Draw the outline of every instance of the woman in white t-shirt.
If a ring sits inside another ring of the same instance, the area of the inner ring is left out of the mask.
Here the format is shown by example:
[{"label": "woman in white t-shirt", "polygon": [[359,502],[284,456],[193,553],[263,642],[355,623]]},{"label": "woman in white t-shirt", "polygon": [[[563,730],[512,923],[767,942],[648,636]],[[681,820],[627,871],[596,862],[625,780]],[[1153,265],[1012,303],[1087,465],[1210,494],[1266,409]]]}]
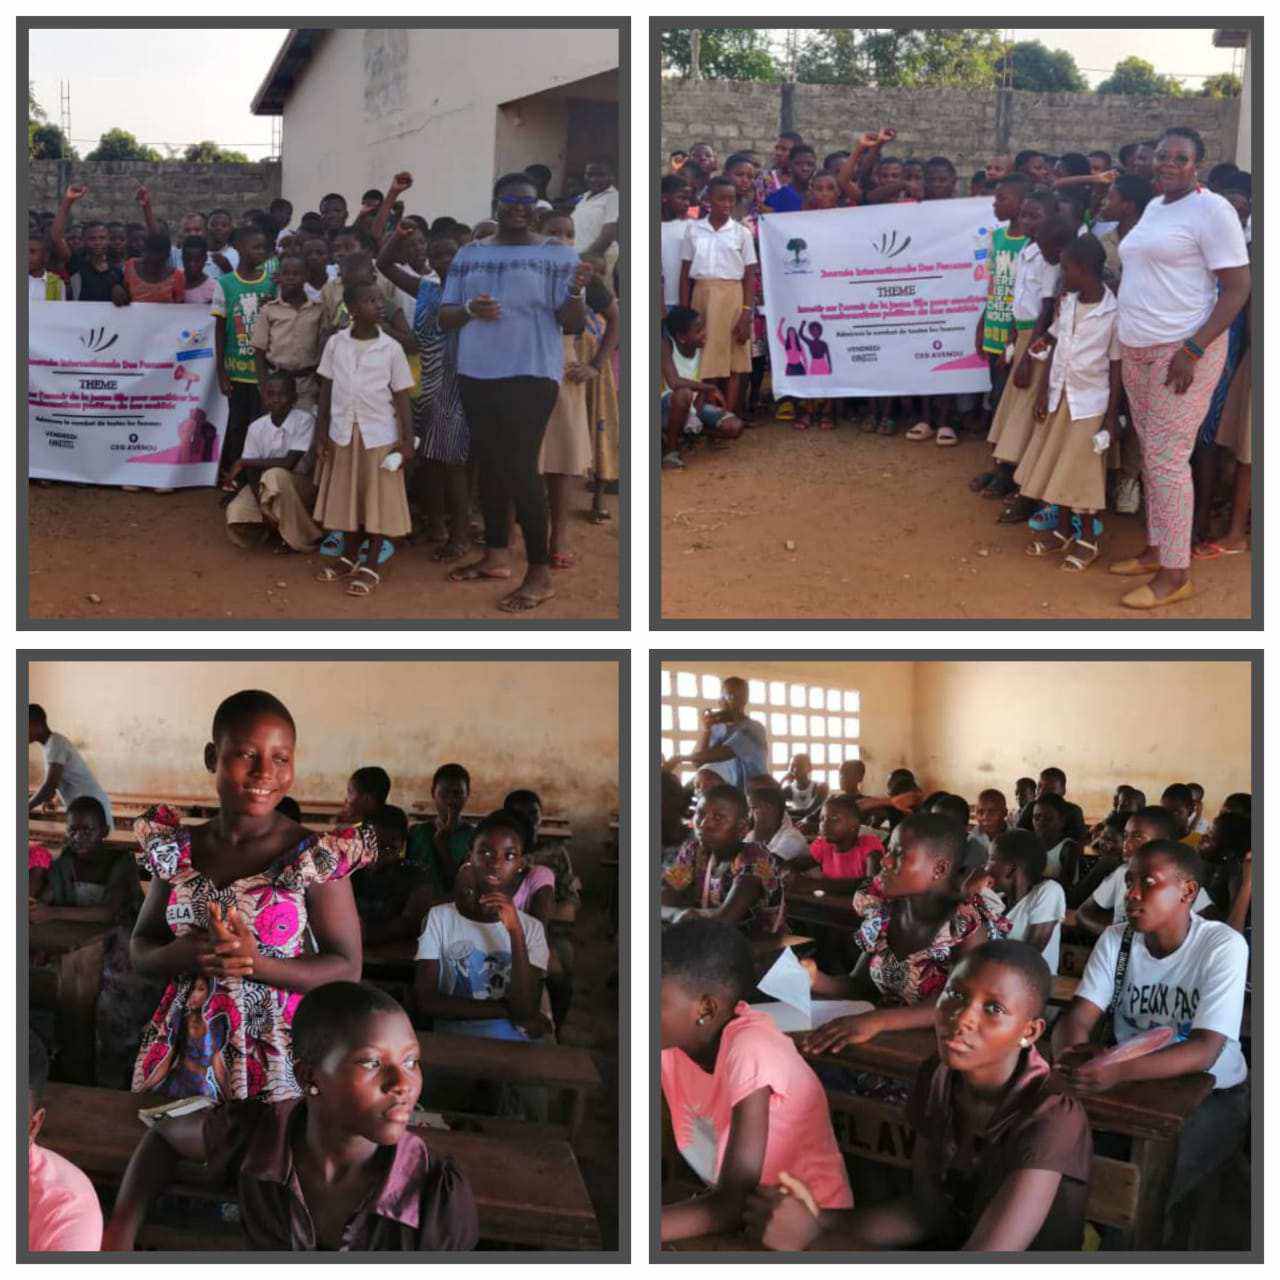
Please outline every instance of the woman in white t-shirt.
[{"label": "woman in white t-shirt", "polygon": [[1052,974],[1057,974],[1060,954],[1061,928],[1066,912],[1065,892],[1060,882],[1045,877],[1047,858],[1043,844],[1035,834],[1021,829],[1010,829],[996,837],[992,844],[986,868],[993,888],[1001,895],[1005,905],[1003,913],[1011,924],[1010,939],[1024,941],[1040,950]]},{"label": "woman in white t-shirt", "polygon": [[1148,203],[1139,222],[1120,244],[1121,275],[1118,326],[1124,381],[1134,427],[1141,441],[1148,530],[1147,546],[1136,557],[1111,564],[1110,572],[1124,576],[1155,574],[1148,583],[1122,597],[1121,604],[1134,609],[1151,609],[1186,600],[1193,594],[1189,573],[1194,499],[1190,455],[1226,359],[1227,329],[1250,295],[1248,257],[1240,221],[1228,201],[1198,186],[1196,168],[1206,154],[1203,142],[1194,129],[1178,127],[1166,130],[1156,145],[1156,175],[1162,194]]}]

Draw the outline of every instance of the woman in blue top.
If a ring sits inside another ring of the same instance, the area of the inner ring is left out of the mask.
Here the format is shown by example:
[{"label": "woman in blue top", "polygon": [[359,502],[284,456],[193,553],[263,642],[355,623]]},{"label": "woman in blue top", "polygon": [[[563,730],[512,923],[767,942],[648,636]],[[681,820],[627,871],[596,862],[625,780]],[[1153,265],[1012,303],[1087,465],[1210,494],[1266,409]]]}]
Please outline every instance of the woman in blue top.
[{"label": "woman in blue top", "polygon": [[583,290],[593,274],[570,247],[547,239],[532,230],[538,195],[527,174],[505,174],[493,186],[497,234],[461,248],[448,271],[438,322],[444,333],[458,332],[459,383],[479,475],[486,550],[479,560],[450,572],[452,582],[511,578],[509,510],[513,504],[524,537],[528,566],[523,582],[498,603],[505,612],[523,612],[537,607],[555,595],[549,568],[547,508],[538,462],[544,432],[556,400],[563,371],[562,332],[581,333],[585,322]]}]

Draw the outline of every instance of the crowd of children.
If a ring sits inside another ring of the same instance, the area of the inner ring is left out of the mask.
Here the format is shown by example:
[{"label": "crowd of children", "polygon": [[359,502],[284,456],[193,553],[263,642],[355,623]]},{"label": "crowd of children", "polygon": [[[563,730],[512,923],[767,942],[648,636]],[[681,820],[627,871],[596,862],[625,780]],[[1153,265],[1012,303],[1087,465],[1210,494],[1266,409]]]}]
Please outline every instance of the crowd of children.
[{"label": "crowd of children", "polygon": [[[662,1091],[676,1150],[710,1194],[667,1193],[660,1221],[664,1243],[714,1235],[776,1250],[930,1248],[1008,1251],[1121,1247],[1109,1228],[1095,1233],[1086,1213],[1093,1155],[1126,1156],[1125,1139],[1092,1125],[1083,1102],[1117,1086],[1211,1072],[1215,1088],[1183,1125],[1165,1208],[1165,1247],[1184,1247],[1193,1191],[1245,1149],[1249,1118],[1247,990],[1251,928],[1251,796],[1229,794],[1212,820],[1199,783],[1171,783],[1156,806],[1131,785],[1117,787],[1108,816],[1090,825],[1066,795],[1067,775],[1055,766],[1017,782],[1013,810],[999,789],[983,790],[975,804],[942,790],[926,795],[911,770],[894,769],[879,796],[865,793],[862,762],[845,762],[834,793],[812,779],[808,757],[796,756],[782,778],[757,774],[740,790],[703,770],[684,788],[673,761],[662,771],[661,952]],[[833,1130],[833,1104],[847,1093],[867,1098],[916,1132],[907,1187],[856,1159],[847,1169]],[[819,937],[790,941],[817,951],[803,960],[813,997],[867,1002],[792,1038],[779,1029],[757,986],[795,928]],[[839,1064],[843,1050],[912,1029],[933,1032],[937,1046],[911,1084]],[[1066,944],[1087,956],[1075,994],[1049,1002]],[[788,922],[790,893],[823,900],[825,924]],[[1105,1053],[1162,1027],[1164,1044]],[[856,1202],[850,1186],[866,1187],[866,1203]]]},{"label": "crowd of children", "polygon": [[[404,209],[413,176],[397,172],[386,191],[366,191],[353,217],[343,196],[332,192],[299,218],[285,198],[233,217],[223,209],[181,215],[179,236],[156,216],[146,187],[136,193],[143,221],[125,226],[72,218],[88,187],[69,185],[57,211],[30,214],[29,291],[31,300],[199,304],[215,318],[217,377],[227,403],[227,430],[216,453],[211,440],[184,460],[217,461],[229,534],[238,547],[324,554],[318,577],[362,598],[377,590],[397,549],[416,538],[431,544],[434,561],[457,562],[482,544],[483,556],[447,573],[453,583],[513,580],[497,606],[508,613],[533,610],[557,594],[551,572],[575,568],[569,493],[585,481],[600,491],[617,492],[620,456],[618,257],[618,195],[611,163],[593,160],[576,194],[550,201],[546,166],[501,175],[492,188],[492,219],[470,227],[447,215],[432,220]],[[512,511],[523,533],[525,569],[518,572],[510,544]],[[484,535],[473,529],[473,499],[478,495]]]},{"label": "crowd of children", "polygon": [[[975,348],[991,368],[989,394],[832,399],[777,398],[771,416],[798,429],[832,429],[843,416],[868,433],[892,436],[906,420],[905,439],[952,448],[966,435],[993,445],[992,463],[971,481],[972,491],[1003,502],[999,523],[1031,525],[1026,553],[1080,574],[1099,557],[1106,509],[1132,514],[1145,502],[1148,544],[1138,556],[1109,565],[1110,573],[1150,578],[1120,601],[1129,608],[1153,609],[1190,598],[1189,562],[1238,554],[1247,549],[1251,469],[1251,370],[1248,319],[1252,176],[1227,162],[1205,169],[1205,146],[1196,130],[1173,126],[1158,138],[1124,145],[1114,161],[1106,150],[1048,155],[1033,149],[995,156],[960,189],[955,164],[941,155],[919,161],[890,154],[894,129],[860,134],[852,151],[835,151],[822,159],[794,131],[779,134],[769,165],[742,151],[721,160],[708,142],[673,154],[660,182],[662,309],[661,455],[664,468],[685,467],[684,453],[703,442],[720,449],[766,415],[763,385],[768,368],[768,310],[758,266],[760,219],[790,213],[990,195],[994,221],[984,258],[988,300],[975,328]],[[820,323],[777,330],[789,372],[832,368]]]},{"label": "crowd of children", "polygon": [[[410,1126],[419,1097],[430,1110],[547,1119],[545,1090],[511,1085],[494,1096],[481,1081],[443,1079],[420,1059],[415,1027],[525,1043],[556,1038],[573,997],[571,926],[581,889],[565,841],[541,838],[542,804],[536,792],[520,788],[478,823],[464,817],[472,779],[457,762],[437,768],[432,784],[433,817],[410,826],[404,810],[389,803],[393,780],[377,765],[354,770],[334,830],[322,834],[301,824],[292,788],[297,736],[292,714],[273,694],[247,689],[218,706],[203,757],[217,795],[217,815],[193,825],[168,808],[153,808],[136,822],[137,859],[109,845],[103,803],[88,793],[69,800],[65,846],[58,857],[32,844],[29,877],[31,921],[94,921],[113,928],[96,1009],[96,1083],[181,1100],[202,1099],[204,1109],[177,1108],[147,1133],[126,1173],[104,1233],[93,1191],[91,1212],[75,1167],[34,1143],[38,1133],[51,1027],[32,1027],[30,1248],[131,1250],[152,1200],[170,1184],[176,1159],[202,1162],[238,1201],[246,1240],[254,1249],[471,1249],[476,1243],[475,1206],[463,1172],[432,1153]],[[361,980],[363,947],[399,941],[413,945],[415,980],[384,991]],[[32,707],[33,733],[48,732],[44,712]],[[75,1212],[58,1202],[78,1187]],[[297,1188],[286,1182],[290,1143]]]}]

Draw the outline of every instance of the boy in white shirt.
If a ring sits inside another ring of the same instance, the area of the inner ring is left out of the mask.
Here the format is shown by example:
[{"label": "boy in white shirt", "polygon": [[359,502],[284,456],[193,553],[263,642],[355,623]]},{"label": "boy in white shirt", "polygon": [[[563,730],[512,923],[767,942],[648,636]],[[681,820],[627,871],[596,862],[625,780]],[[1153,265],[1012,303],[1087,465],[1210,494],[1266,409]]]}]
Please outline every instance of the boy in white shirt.
[{"label": "boy in white shirt", "polygon": [[[1111,926],[1098,940],[1072,1003],[1053,1030],[1055,1065],[1078,1093],[1099,1093],[1127,1083],[1158,1082],[1200,1072],[1214,1076],[1214,1091],[1187,1119],[1179,1136],[1175,1166],[1166,1200],[1165,1233],[1169,1237],[1180,1204],[1200,1182],[1234,1154],[1248,1129],[1248,1070],[1239,1042],[1248,967],[1248,949],[1244,937],[1227,925],[1194,915],[1192,908],[1204,874],[1199,854],[1179,842],[1161,839],[1148,843],[1129,860],[1126,892],[1127,924]],[[1156,1027],[1172,1027],[1175,1038],[1166,1047],[1123,1062],[1098,1063],[1102,1047],[1089,1042],[1095,1025],[1109,1014],[1118,1045]]]},{"label": "boy in white shirt", "polygon": [[236,494],[225,509],[229,537],[238,546],[247,550],[263,544],[273,530],[279,534],[283,549],[304,552],[313,550],[324,534],[309,514],[317,492],[312,477],[315,420],[312,414],[296,407],[295,377],[284,369],[267,373],[262,382],[262,400],[267,412],[249,425],[241,458],[234,464],[223,487]]}]

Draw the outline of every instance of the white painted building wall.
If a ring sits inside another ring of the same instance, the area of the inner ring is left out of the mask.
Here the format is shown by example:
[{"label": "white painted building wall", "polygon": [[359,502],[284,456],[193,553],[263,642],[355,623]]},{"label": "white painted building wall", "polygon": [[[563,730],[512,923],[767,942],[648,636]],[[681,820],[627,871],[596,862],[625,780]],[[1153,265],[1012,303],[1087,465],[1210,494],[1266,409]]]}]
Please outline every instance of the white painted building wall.
[{"label": "white painted building wall", "polygon": [[[332,31],[321,43],[284,105],[282,188],[298,213],[315,208],[329,190],[343,193],[354,213],[364,189],[385,189],[396,170],[409,169],[416,184],[405,200],[407,210],[433,219],[446,213],[470,223],[489,215],[489,193],[498,164],[499,105],[616,69],[620,58],[617,31],[518,29],[493,30],[345,29]],[[530,112],[529,154],[520,159],[509,119],[502,128],[502,169],[540,161],[555,166],[546,155],[550,120]]]}]

